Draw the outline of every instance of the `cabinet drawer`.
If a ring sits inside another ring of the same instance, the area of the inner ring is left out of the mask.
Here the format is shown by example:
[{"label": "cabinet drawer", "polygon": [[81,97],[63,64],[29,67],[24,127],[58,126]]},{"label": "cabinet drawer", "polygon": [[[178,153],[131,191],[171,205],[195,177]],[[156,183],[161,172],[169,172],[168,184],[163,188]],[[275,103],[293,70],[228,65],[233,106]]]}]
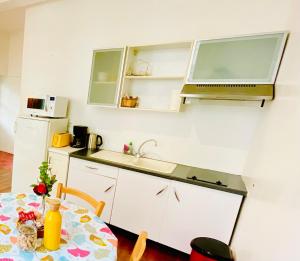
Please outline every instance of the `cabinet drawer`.
[{"label": "cabinet drawer", "polygon": [[48,157],[48,163],[51,165],[55,165],[66,166],[68,167],[69,156],[67,155],[58,154],[58,153],[49,152]]},{"label": "cabinet drawer", "polygon": [[115,179],[117,179],[118,175],[118,168],[107,165],[79,159],[75,158],[71,158],[70,161],[70,169],[73,168],[78,169],[83,172],[88,173],[99,175]]}]

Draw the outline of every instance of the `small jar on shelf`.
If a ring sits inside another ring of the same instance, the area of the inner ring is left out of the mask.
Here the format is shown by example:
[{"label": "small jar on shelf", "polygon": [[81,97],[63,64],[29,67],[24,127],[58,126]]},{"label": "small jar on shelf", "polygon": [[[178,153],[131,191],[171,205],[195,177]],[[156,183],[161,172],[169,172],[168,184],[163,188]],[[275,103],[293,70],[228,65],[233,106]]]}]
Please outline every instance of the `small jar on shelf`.
[{"label": "small jar on shelf", "polygon": [[151,74],[152,68],[149,62],[139,59],[138,58],[131,66],[130,65],[126,74],[126,76],[150,76]]},{"label": "small jar on shelf", "polygon": [[138,106],[138,97],[136,96],[137,97],[129,96],[124,96],[123,98],[122,96],[121,103],[121,107],[123,107],[134,108]]}]

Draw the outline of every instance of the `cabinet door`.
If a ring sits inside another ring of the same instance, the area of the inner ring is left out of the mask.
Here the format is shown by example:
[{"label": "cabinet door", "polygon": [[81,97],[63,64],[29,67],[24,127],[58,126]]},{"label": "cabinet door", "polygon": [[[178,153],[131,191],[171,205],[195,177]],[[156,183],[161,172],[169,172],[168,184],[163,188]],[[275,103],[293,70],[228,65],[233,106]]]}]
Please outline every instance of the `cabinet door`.
[{"label": "cabinet door", "polygon": [[56,175],[57,183],[54,184],[51,195],[54,196],[56,195],[57,188],[57,184],[60,183],[61,183],[65,186],[67,181],[67,177],[69,161],[69,156],[60,154],[59,153],[49,152],[48,159],[49,164],[51,168],[51,171],[52,175]]},{"label": "cabinet door", "polygon": [[114,49],[98,50],[93,52],[93,60],[89,92],[88,100],[88,104],[101,105],[105,106],[116,107],[118,103],[120,91],[121,78],[123,71],[124,62],[125,56],[125,48],[116,48]]},{"label": "cabinet door", "polygon": [[188,79],[188,83],[244,83],[257,83],[273,84],[276,76],[284,48],[287,36],[285,32],[280,33],[257,35],[237,37],[221,39],[196,41],[193,52]]},{"label": "cabinet door", "polygon": [[49,125],[49,123],[45,121],[27,119],[25,118],[18,118],[16,124],[16,131],[14,149],[13,174],[12,177],[12,192],[17,193],[32,192],[32,187],[29,185],[36,183],[37,179],[39,175],[39,167],[42,161],[45,161],[47,158],[47,136]]},{"label": "cabinet door", "polygon": [[153,176],[131,171],[120,169],[119,174],[111,222],[114,225],[135,233],[138,233],[143,230],[147,231],[150,239],[158,241],[161,229],[161,223],[166,208],[168,188],[170,181],[168,180]]},{"label": "cabinet door", "polygon": [[210,237],[229,243],[230,239],[240,206],[242,200],[242,196],[220,191],[180,182],[172,181],[172,185],[170,189],[168,204],[165,217],[162,228],[161,243],[190,254],[190,244],[191,240],[197,237]]},{"label": "cabinet door", "polygon": [[[92,196],[96,199],[100,201],[101,200],[105,202],[105,206],[102,214],[101,219],[107,223],[110,223],[111,214],[116,184],[116,179],[102,175],[107,173],[103,173],[100,171],[109,169],[110,172],[115,172],[117,176],[118,169],[117,168],[95,163],[91,164],[90,162],[82,160],[71,158],[70,161],[67,186],[75,188],[87,193]],[[77,203],[81,206],[85,207],[93,211],[94,209],[84,201],[71,195],[67,195],[66,198],[71,201]]]}]

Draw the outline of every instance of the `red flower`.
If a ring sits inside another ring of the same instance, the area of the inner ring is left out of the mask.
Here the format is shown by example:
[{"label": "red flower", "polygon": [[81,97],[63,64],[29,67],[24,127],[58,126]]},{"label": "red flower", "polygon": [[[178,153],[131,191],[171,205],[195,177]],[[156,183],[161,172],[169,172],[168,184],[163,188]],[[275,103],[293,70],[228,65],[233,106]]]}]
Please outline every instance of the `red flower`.
[{"label": "red flower", "polygon": [[47,194],[48,190],[47,191],[47,187],[44,183],[40,183],[33,188],[34,193],[36,193],[38,195],[43,195]]}]

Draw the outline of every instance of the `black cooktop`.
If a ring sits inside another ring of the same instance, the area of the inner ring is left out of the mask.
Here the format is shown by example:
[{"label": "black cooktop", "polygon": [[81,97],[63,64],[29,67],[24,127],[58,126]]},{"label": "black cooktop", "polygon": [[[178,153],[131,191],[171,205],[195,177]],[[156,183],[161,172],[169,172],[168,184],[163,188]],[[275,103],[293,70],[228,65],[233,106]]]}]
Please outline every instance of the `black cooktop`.
[{"label": "black cooktop", "polygon": [[226,187],[228,186],[227,179],[226,175],[216,175],[216,172],[214,171],[206,170],[199,172],[199,169],[197,172],[192,170],[188,173],[187,178],[188,179],[190,179],[196,181],[213,184],[221,186]]}]

